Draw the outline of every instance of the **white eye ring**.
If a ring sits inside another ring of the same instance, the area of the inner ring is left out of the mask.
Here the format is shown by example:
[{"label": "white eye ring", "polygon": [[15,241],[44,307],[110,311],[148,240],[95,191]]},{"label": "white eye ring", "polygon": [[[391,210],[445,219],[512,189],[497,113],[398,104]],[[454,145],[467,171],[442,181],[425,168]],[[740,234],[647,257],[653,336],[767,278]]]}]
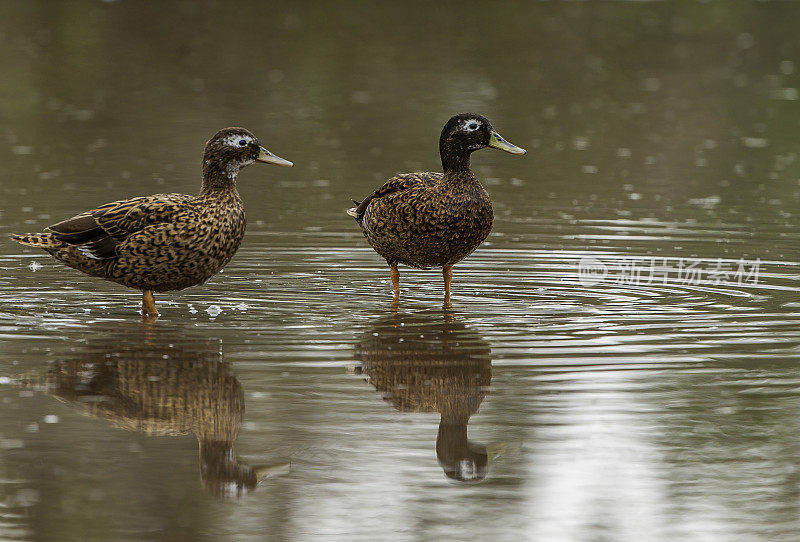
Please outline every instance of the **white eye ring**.
[{"label": "white eye ring", "polygon": [[232,134],[223,139],[222,143],[227,146],[237,148],[245,147],[249,144],[254,142],[253,138],[245,134]]},{"label": "white eye ring", "polygon": [[480,124],[476,121],[470,121],[465,125],[465,129],[468,131],[474,131],[478,129],[479,125]]}]

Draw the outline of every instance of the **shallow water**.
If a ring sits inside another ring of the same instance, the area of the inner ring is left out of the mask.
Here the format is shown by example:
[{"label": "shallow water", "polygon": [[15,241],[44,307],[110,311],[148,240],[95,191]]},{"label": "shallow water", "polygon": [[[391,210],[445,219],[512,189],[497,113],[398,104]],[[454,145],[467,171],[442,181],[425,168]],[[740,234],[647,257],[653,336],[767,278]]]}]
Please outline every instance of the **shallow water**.
[{"label": "shallow water", "polygon": [[[163,317],[152,327],[139,322],[139,294],[64,269],[41,253],[0,241],[0,538],[14,540],[307,540],[416,540],[489,538],[497,540],[797,540],[800,478],[800,294],[800,161],[798,155],[800,40],[795,29],[800,5],[788,3],[492,3],[365,7],[356,3],[229,7],[212,3],[117,3],[0,4],[0,234],[37,229],[105,201],[161,191],[193,192],[198,188],[201,145],[219,127],[244,124],[271,150],[297,164],[292,170],[253,165],[239,176],[249,220],[245,243],[225,271],[201,287],[156,297]],[[402,301],[394,311],[388,272],[343,211],[396,171],[438,168],[436,138],[446,118],[464,109],[484,113],[507,139],[530,150],[524,158],[487,150],[473,156],[473,167],[492,195],[497,219],[489,241],[454,270],[453,311],[441,311],[441,274],[401,268]]]}]

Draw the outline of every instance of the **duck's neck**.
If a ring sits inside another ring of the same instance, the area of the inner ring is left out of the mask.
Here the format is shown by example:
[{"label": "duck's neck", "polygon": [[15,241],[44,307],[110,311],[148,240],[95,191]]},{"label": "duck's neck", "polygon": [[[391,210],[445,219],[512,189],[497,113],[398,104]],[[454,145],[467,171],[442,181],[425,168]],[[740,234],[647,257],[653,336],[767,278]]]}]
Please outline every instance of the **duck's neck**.
[{"label": "duck's neck", "polygon": [[238,165],[234,164],[222,164],[216,161],[205,159],[203,166],[203,178],[201,191],[201,195],[203,195],[214,192],[235,190],[237,178],[240,169]]},{"label": "duck's neck", "polygon": [[453,456],[468,448],[467,425],[469,418],[458,420],[446,419],[443,415],[440,424],[436,444],[437,454],[441,460],[448,462],[452,462]]},{"label": "duck's neck", "polygon": [[472,175],[470,168],[470,158],[471,152],[466,151],[454,152],[454,150],[445,147],[440,144],[440,154],[443,170],[446,177],[453,177],[457,178]]}]

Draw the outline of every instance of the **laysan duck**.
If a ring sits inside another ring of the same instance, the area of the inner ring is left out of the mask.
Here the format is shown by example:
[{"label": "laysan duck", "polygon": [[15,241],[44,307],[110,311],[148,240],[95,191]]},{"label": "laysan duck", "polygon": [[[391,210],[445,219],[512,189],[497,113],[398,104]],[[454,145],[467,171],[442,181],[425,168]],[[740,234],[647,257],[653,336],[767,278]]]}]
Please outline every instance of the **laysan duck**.
[{"label": "laysan duck", "polygon": [[366,198],[346,212],[357,221],[370,245],[387,261],[394,290],[394,301],[399,299],[399,263],[418,268],[442,267],[445,291],[444,306],[450,306],[450,289],[452,277],[452,266],[473,252],[487,237],[491,231],[494,217],[490,196],[470,169],[470,157],[472,152],[489,146],[514,154],[525,154],[526,150],[508,142],[495,131],[487,117],[472,113],[464,113],[452,117],[444,126],[440,138],[439,146],[443,172],[424,172],[397,174]]},{"label": "laysan duck", "polygon": [[245,231],[245,214],[242,200],[237,189],[237,176],[242,168],[256,161],[283,166],[293,166],[292,162],[279,157],[261,146],[255,135],[243,128],[234,127],[220,130],[207,143],[204,150],[202,186],[199,195],[159,194],[117,201],[100,206],[53,225],[44,233],[12,235],[12,239],[24,245],[43,249],[59,261],[89,275],[143,291],[142,311],[143,317],[154,318],[158,316],[153,293],[178,290],[204,283],[228,264],[240,245]]}]

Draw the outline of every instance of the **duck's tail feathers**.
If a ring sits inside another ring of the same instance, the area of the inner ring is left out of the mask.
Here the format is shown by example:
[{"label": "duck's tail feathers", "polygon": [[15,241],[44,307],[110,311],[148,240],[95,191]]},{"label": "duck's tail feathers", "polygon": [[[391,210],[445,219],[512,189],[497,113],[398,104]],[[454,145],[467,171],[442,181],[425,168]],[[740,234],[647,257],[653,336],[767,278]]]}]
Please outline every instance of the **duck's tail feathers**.
[{"label": "duck's tail feathers", "polygon": [[346,211],[347,214],[357,220],[359,220],[358,207],[361,203],[355,200],[352,200],[356,207],[351,208]]},{"label": "duck's tail feathers", "polygon": [[57,239],[50,233],[38,233],[36,234],[11,234],[11,239],[23,245],[44,249],[55,249],[62,248],[66,245],[64,242]]}]

